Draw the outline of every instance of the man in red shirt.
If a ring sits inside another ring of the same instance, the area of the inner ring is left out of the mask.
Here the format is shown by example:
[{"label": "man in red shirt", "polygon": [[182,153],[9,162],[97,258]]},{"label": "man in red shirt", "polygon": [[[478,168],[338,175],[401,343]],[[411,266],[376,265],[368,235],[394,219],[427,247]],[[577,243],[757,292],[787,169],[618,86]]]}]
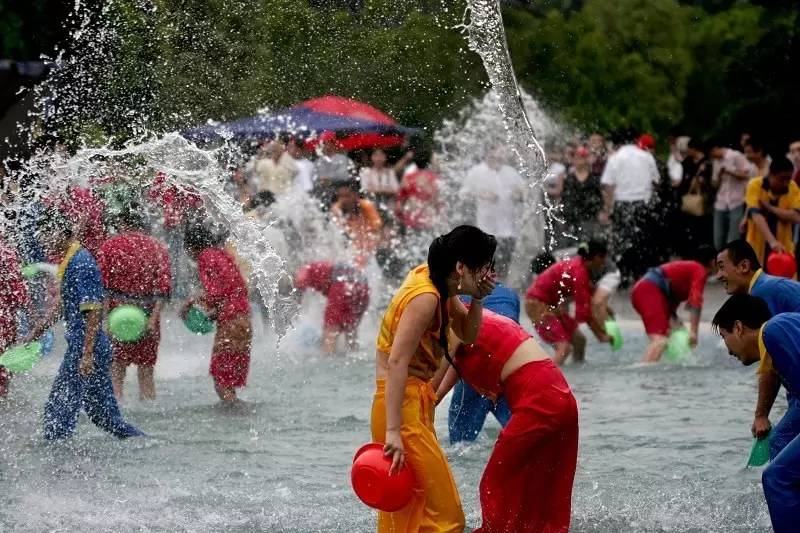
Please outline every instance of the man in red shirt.
[{"label": "man in red shirt", "polygon": [[650,341],[643,358],[643,362],[654,363],[659,361],[666,347],[669,333],[675,327],[681,327],[676,312],[681,303],[686,302],[686,307],[690,312],[690,345],[696,347],[698,340],[698,329],[703,303],[703,294],[706,280],[715,268],[715,250],[712,246],[704,245],[698,248],[696,260],[685,260],[673,261],[651,269],[636,283],[631,293],[631,300],[634,308],[641,317]]},{"label": "man in red shirt", "polygon": [[[554,361],[560,366],[572,352],[576,361],[583,361],[585,353],[586,338],[578,329],[579,323],[586,322],[599,341],[609,343],[610,339],[593,313],[591,304],[593,289],[589,271],[602,269],[607,257],[607,246],[604,242],[593,240],[579,247],[577,256],[554,264],[549,267],[536,278],[527,291],[525,305],[527,314],[534,324],[537,332],[542,340],[555,347]],[[572,300],[575,306],[575,317],[568,316],[568,300]]]},{"label": "man in red shirt", "polygon": [[140,399],[155,399],[154,371],[160,338],[160,317],[163,301],[170,296],[171,272],[168,250],[162,242],[144,232],[145,225],[143,216],[138,213],[138,206],[131,206],[119,216],[117,223],[118,234],[104,242],[98,251],[97,260],[101,272],[109,310],[126,303],[142,307],[149,316],[148,328],[143,338],[136,342],[121,342],[112,339],[113,357],[111,372],[115,396],[120,399],[123,394],[123,385],[127,366],[131,364],[137,365]]},{"label": "man in red shirt", "polygon": [[[17,319],[18,311],[28,304],[28,295],[22,274],[20,261],[17,252],[7,244],[0,235],[0,354],[15,344],[17,336]],[[8,383],[10,379],[10,374],[4,367],[0,366],[0,397],[6,396],[8,391]]]}]

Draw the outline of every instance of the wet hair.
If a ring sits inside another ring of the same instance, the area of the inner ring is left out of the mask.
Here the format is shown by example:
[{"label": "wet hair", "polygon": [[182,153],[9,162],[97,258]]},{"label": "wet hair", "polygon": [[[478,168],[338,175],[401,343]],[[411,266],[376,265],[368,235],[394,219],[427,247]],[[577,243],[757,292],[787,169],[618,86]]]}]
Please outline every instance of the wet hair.
[{"label": "wet hair", "polygon": [[691,137],[688,143],[688,148],[696,150],[701,152],[705,154],[709,151],[708,143],[704,140],[699,138]]},{"label": "wet hair", "polygon": [[731,332],[736,321],[740,322],[746,327],[753,330],[758,329],[771,318],[771,314],[767,305],[763,299],[747,294],[735,294],[728,299],[717,312],[712,320],[712,327],[717,333],[721,329]]},{"label": "wet hair", "polygon": [[749,145],[754,152],[760,152],[765,153],[765,144],[761,141],[759,137],[754,136],[750,136],[746,144]]},{"label": "wet hair", "polygon": [[760,269],[761,265],[755,252],[751,245],[744,239],[739,239],[729,242],[722,247],[718,252],[727,251],[732,264],[737,265],[746,260],[749,262],[750,268],[753,271]]},{"label": "wet hair", "polygon": [[608,255],[608,247],[605,240],[597,239],[592,239],[587,242],[579,243],[577,254],[585,260],[590,260],[598,256],[604,256]]},{"label": "wet hair", "polygon": [[65,239],[74,237],[74,232],[72,223],[66,215],[54,205],[45,208],[37,220],[37,228],[40,236],[44,235],[48,236],[58,234],[63,235]]},{"label": "wet hair", "polygon": [[531,263],[531,273],[536,275],[540,274],[556,262],[555,258],[550,252],[546,251],[536,256]]},{"label": "wet hair", "polygon": [[336,184],[335,187],[337,191],[340,189],[345,188],[351,191],[351,192],[360,193],[361,189],[361,185],[359,180],[355,179],[348,179],[350,180],[343,181]]},{"label": "wet hair", "polygon": [[784,173],[793,173],[795,169],[793,163],[787,158],[783,156],[779,156],[772,160],[770,167],[769,174],[772,175]]},{"label": "wet hair", "polygon": [[692,255],[691,259],[692,259],[706,266],[709,262],[716,260],[717,253],[716,249],[712,245],[704,244],[699,246],[695,252]]},{"label": "wet hair", "polygon": [[227,238],[227,233],[225,230],[214,228],[207,222],[197,222],[187,225],[184,236],[184,244],[187,249],[192,251],[199,252],[207,248],[221,246]]},{"label": "wet hair", "polygon": [[468,225],[462,225],[455,228],[450,232],[435,238],[429,248],[427,261],[431,279],[439,293],[440,299],[441,321],[439,343],[444,350],[445,355],[449,362],[453,364],[448,351],[447,331],[449,320],[447,301],[450,296],[447,285],[447,280],[456,267],[456,263],[460,262],[473,271],[478,269],[492,262],[496,248],[497,242],[494,236],[486,233],[476,227]]},{"label": "wet hair", "polygon": [[247,205],[247,210],[252,210],[257,208],[261,206],[268,207],[276,201],[275,196],[271,191],[266,190],[258,192],[255,196],[251,198]]}]

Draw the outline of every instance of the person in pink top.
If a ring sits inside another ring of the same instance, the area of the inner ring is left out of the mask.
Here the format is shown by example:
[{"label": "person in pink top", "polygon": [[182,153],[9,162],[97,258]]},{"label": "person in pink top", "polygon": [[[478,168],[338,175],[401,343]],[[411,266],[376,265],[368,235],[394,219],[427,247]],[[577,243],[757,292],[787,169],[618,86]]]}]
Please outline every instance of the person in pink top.
[{"label": "person in pink top", "polygon": [[189,299],[184,306],[181,313],[184,318],[190,306],[196,305],[205,310],[212,319],[216,320],[216,332],[213,344],[210,371],[219,398],[226,403],[237,402],[236,389],[245,386],[249,369],[252,336],[251,315],[247,285],[234,259],[223,247],[225,237],[215,233],[205,225],[196,224],[187,228],[184,242],[188,256],[196,261],[203,292],[200,296]]},{"label": "person in pink top", "polygon": [[703,303],[703,292],[707,278],[715,268],[716,252],[712,246],[704,245],[698,248],[695,260],[681,260],[669,262],[651,269],[635,284],[630,297],[634,308],[641,317],[650,341],[643,358],[643,362],[654,363],[659,361],[666,347],[669,333],[675,327],[681,327],[675,311],[681,303],[686,302],[686,307],[690,312],[690,343],[692,347],[696,346],[698,339],[698,329]]},{"label": "person in pink top", "polygon": [[718,188],[714,204],[714,215],[713,232],[714,246],[719,249],[726,243],[739,238],[739,224],[744,217],[745,211],[745,193],[749,179],[753,176],[754,168],[743,153],[726,147],[718,141],[711,149],[710,155],[714,162],[712,181],[712,185]]},{"label": "person in pink top", "polygon": [[[536,278],[526,292],[525,308],[541,339],[555,347],[554,360],[560,366],[572,352],[575,361],[583,361],[585,353],[586,338],[578,329],[578,323],[587,323],[599,341],[608,343],[610,339],[593,313],[591,304],[593,291],[590,270],[597,271],[604,266],[608,254],[606,244],[598,240],[592,240],[587,244],[583,244],[579,247],[577,256],[554,264],[549,267]],[[575,317],[569,315],[568,304],[571,299],[575,308]]]}]

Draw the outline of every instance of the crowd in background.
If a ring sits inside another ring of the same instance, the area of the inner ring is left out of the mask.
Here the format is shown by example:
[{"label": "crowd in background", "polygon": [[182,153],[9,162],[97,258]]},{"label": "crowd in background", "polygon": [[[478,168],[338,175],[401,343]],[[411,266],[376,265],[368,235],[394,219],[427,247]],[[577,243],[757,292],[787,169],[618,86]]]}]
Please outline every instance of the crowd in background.
[{"label": "crowd in background", "polygon": [[761,262],[772,250],[794,252],[797,241],[797,225],[800,221],[800,140],[787,142],[780,152],[770,155],[765,146],[755,135],[744,134],[735,146],[720,140],[705,141],[685,136],[669,138],[669,154],[664,159],[656,152],[656,140],[647,133],[613,147],[599,134],[593,134],[585,142],[575,140],[549,153],[551,164],[545,182],[545,193],[554,213],[554,224],[548,230],[548,247],[555,249],[569,246],[578,241],[600,236],[609,242],[625,283],[633,282],[650,267],[661,263],[673,256],[689,257],[704,244],[720,249],[724,244],[744,236],[756,251]]}]

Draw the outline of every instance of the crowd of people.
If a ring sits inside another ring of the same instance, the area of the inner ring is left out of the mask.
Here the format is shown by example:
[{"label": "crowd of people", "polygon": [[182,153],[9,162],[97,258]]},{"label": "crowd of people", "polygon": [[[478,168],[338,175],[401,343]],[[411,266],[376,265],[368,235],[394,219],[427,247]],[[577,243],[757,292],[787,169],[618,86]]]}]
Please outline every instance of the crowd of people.
[{"label": "crowd of people", "polygon": [[[335,135],[323,133],[313,159],[304,140],[275,138],[261,143],[255,155],[234,171],[223,187],[248,215],[272,223],[270,207],[289,195],[301,196],[323,215],[328,228],[347,243],[341,255],[288,262],[295,297],[313,289],[327,298],[320,349],[327,354],[337,350],[342,336],[348,349],[357,349],[357,331],[371,299],[366,267],[376,262],[395,290],[377,331],[376,386],[371,419],[373,441],[383,444],[395,470],[409,464],[419,484],[410,504],[398,512],[379,512],[378,531],[462,531],[465,524],[457,489],[432,425],[435,406],[455,387],[448,422],[451,442],[475,439],[490,411],[504,427],[480,483],[483,531],[566,531],[570,524],[572,487],[577,460],[578,426],[576,401],[559,367],[569,358],[584,361],[588,342],[578,325],[584,322],[600,343],[613,343],[611,296],[622,286],[631,285],[630,300],[650,340],[642,361],[659,362],[670,334],[681,327],[676,308],[684,302],[689,313],[689,343],[697,345],[705,281],[714,271],[731,296],[712,321],[730,350],[746,364],[760,361],[759,393],[751,431],[756,438],[769,438],[772,463],[764,472],[764,486],[775,531],[792,531],[800,498],[800,404],[797,399],[800,359],[800,283],[761,268],[775,255],[795,254],[800,216],[800,142],[791,143],[787,156],[770,158],[754,137],[743,137],[743,151],[681,137],[674,139],[667,162],[659,163],[651,135],[613,147],[597,134],[554,155],[541,195],[550,215],[544,248],[532,261],[528,288],[505,285],[521,229],[520,222],[531,188],[497,148],[462,178],[454,196],[445,197],[429,151],[420,147],[345,153]],[[136,365],[141,399],[156,398],[155,376],[164,310],[171,304],[189,324],[194,313],[215,324],[209,372],[217,395],[226,406],[240,402],[236,391],[247,384],[251,353],[253,301],[258,295],[225,229],[212,222],[199,191],[162,173],[136,187],[108,177],[35,198],[20,180],[16,198],[4,198],[5,208],[16,206],[0,242],[0,351],[39,339],[61,319],[65,325],[67,348],[44,410],[44,438],[57,441],[73,434],[82,409],[97,426],[122,439],[145,434],[125,420],[119,407],[127,367]],[[147,319],[143,332],[136,340],[118,338],[106,322],[117,309],[128,306],[139,308]],[[449,207],[464,210],[473,221],[432,239],[440,214]],[[774,429],[768,416],[782,384],[789,392],[789,410]],[[12,375],[0,365],[0,394],[8,394]],[[523,309],[533,324],[539,342],[519,324]]]}]

